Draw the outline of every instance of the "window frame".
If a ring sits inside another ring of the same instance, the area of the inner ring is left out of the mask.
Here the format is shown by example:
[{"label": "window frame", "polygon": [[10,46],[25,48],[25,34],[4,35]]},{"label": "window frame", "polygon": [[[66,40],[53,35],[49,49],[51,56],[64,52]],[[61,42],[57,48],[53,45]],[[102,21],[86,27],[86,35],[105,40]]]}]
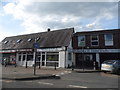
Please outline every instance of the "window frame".
[{"label": "window frame", "polygon": [[[79,36],[78,37],[78,47],[82,47],[86,46],[86,40],[85,39],[86,39],[85,35],[81,35]],[[80,37],[84,37],[84,40],[84,41],[79,40]],[[81,42],[85,44],[84,45],[80,45],[79,43]]]},{"label": "window frame", "polygon": [[[99,46],[99,35],[91,35],[91,46]],[[92,40],[92,36],[97,36],[97,40]],[[93,45],[93,42],[98,42],[98,45]]]},{"label": "window frame", "polygon": [[[113,35],[114,34],[107,33],[109,34],[104,34],[105,46],[114,46]],[[107,40],[107,36],[105,35],[112,35],[112,40]],[[111,44],[107,44],[107,42],[108,42],[111,41],[113,43]]]}]

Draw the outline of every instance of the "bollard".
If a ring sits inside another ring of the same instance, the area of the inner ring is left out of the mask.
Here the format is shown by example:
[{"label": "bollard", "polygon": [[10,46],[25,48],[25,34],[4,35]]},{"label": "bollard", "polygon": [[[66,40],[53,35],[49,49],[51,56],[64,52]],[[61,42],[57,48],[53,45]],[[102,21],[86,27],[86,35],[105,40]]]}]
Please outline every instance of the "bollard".
[{"label": "bollard", "polygon": [[93,62],[94,70],[96,70],[96,65],[95,61]]},{"label": "bollard", "polygon": [[40,61],[39,64],[39,70],[41,68],[40,65]]},{"label": "bollard", "polygon": [[72,61],[72,71],[74,71],[74,65]]},{"label": "bollard", "polygon": [[55,64],[55,68],[54,68],[56,71],[56,61]]},{"label": "bollard", "polygon": [[17,65],[15,61],[15,63],[14,67],[15,65],[15,69]]},{"label": "bollard", "polygon": [[27,60],[26,62],[26,69],[27,67]]}]

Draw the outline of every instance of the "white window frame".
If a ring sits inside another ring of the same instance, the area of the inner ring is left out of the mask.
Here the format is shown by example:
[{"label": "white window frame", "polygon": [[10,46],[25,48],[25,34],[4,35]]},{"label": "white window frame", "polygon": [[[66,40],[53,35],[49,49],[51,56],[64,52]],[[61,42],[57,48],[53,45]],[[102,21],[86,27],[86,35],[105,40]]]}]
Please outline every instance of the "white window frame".
[{"label": "white window frame", "polygon": [[[86,35],[81,35],[79,36],[78,37],[78,47],[82,47],[86,45],[85,36]],[[84,41],[80,41],[79,39],[81,36],[84,37]],[[80,45],[79,43],[81,42],[85,44],[84,45]]]},{"label": "white window frame", "polygon": [[[99,46],[99,35],[91,35],[91,46]],[[97,36],[97,40],[92,40],[92,36]],[[92,42],[98,42],[98,45],[93,45]]]},{"label": "white window frame", "polygon": [[[104,34],[105,44],[105,46],[113,46],[114,45],[113,40],[113,34],[108,34]],[[107,40],[107,39],[106,35],[112,35],[112,40]],[[107,43],[110,42],[111,42],[111,44]]]}]

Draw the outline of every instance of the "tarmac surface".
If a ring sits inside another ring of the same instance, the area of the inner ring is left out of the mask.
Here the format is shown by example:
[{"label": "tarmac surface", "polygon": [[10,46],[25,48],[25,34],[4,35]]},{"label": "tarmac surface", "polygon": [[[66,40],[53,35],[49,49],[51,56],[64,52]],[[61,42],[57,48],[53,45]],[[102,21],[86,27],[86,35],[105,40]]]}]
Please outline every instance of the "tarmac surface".
[{"label": "tarmac surface", "polygon": [[36,71],[36,75],[34,75],[34,68],[32,67],[24,68],[26,67],[18,67],[10,66],[4,67],[3,65],[2,72],[2,80],[1,80],[3,85],[1,86],[4,88],[107,88],[111,89],[112,87],[112,90],[116,90],[118,88],[119,84],[119,76],[114,74],[105,73],[98,71],[94,70],[82,69],[75,69],[73,72],[72,69],[67,69],[57,68],[56,70],[53,68],[47,68],[43,67],[39,69],[37,66]]}]

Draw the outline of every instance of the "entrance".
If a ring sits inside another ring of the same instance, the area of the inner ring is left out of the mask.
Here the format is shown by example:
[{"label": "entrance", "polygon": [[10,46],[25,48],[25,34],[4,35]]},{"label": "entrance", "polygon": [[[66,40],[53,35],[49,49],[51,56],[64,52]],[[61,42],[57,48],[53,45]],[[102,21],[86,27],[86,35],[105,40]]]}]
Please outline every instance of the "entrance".
[{"label": "entrance", "polygon": [[82,55],[84,54],[76,54],[76,68],[85,69],[93,69],[93,55],[87,54]]}]

